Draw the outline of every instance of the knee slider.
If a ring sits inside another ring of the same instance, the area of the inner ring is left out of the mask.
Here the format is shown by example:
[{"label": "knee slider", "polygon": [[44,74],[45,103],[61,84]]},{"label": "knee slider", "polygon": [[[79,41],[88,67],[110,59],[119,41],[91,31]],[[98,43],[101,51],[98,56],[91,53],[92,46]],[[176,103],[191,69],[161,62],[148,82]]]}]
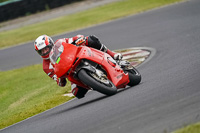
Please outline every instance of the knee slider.
[{"label": "knee slider", "polygon": [[88,91],[88,90],[79,86],[75,88],[72,90],[72,92],[76,98],[77,97],[79,99],[83,98]]}]

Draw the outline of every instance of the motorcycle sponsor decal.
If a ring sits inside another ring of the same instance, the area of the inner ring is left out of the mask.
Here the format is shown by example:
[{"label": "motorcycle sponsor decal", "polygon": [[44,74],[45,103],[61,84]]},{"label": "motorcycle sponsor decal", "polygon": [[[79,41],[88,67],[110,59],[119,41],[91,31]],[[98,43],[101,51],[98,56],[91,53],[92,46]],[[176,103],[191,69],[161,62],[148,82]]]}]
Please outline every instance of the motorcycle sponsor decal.
[{"label": "motorcycle sponsor decal", "polygon": [[56,62],[58,64],[60,62],[61,58],[59,56]]},{"label": "motorcycle sponsor decal", "polygon": [[88,49],[87,52],[90,57],[93,56],[94,58],[94,56],[90,49]]},{"label": "motorcycle sponsor decal", "polygon": [[88,55],[91,56],[91,51],[89,50],[87,50]]},{"label": "motorcycle sponsor decal", "polygon": [[117,76],[117,79],[121,78],[122,76],[123,78],[123,74],[121,74]]}]

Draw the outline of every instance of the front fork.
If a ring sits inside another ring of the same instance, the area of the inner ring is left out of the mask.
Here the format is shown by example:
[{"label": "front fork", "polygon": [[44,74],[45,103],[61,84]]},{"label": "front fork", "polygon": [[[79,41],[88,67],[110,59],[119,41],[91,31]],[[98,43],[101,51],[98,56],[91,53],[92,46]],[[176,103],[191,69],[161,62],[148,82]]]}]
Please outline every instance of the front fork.
[{"label": "front fork", "polygon": [[134,68],[130,63],[131,62],[129,62],[125,60],[118,60],[117,63],[124,71],[131,70]]}]

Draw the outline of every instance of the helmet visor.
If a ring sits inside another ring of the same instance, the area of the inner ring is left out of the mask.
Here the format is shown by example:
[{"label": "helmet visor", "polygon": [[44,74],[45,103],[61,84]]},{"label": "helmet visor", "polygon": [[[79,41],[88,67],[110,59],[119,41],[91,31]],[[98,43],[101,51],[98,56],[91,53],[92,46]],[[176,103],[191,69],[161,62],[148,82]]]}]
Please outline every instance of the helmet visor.
[{"label": "helmet visor", "polygon": [[52,48],[52,47],[53,46],[49,45],[40,50],[38,50],[38,54],[42,56],[45,56],[49,54]]}]

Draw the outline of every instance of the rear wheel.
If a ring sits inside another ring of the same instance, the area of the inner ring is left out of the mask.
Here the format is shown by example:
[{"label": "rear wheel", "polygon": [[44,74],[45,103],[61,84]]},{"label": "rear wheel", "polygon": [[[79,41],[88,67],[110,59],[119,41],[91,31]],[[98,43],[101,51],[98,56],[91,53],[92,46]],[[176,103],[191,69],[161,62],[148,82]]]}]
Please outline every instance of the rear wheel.
[{"label": "rear wheel", "polygon": [[133,67],[133,69],[127,70],[125,71],[128,72],[129,76],[130,83],[129,81],[128,85],[130,86],[133,86],[138,85],[141,81],[141,75],[136,68]]},{"label": "rear wheel", "polygon": [[106,95],[113,95],[117,93],[117,89],[115,85],[109,80],[108,80],[106,76],[99,76],[98,74],[94,73],[91,72],[84,69],[81,69],[78,73],[78,78],[85,84],[97,91]]}]

